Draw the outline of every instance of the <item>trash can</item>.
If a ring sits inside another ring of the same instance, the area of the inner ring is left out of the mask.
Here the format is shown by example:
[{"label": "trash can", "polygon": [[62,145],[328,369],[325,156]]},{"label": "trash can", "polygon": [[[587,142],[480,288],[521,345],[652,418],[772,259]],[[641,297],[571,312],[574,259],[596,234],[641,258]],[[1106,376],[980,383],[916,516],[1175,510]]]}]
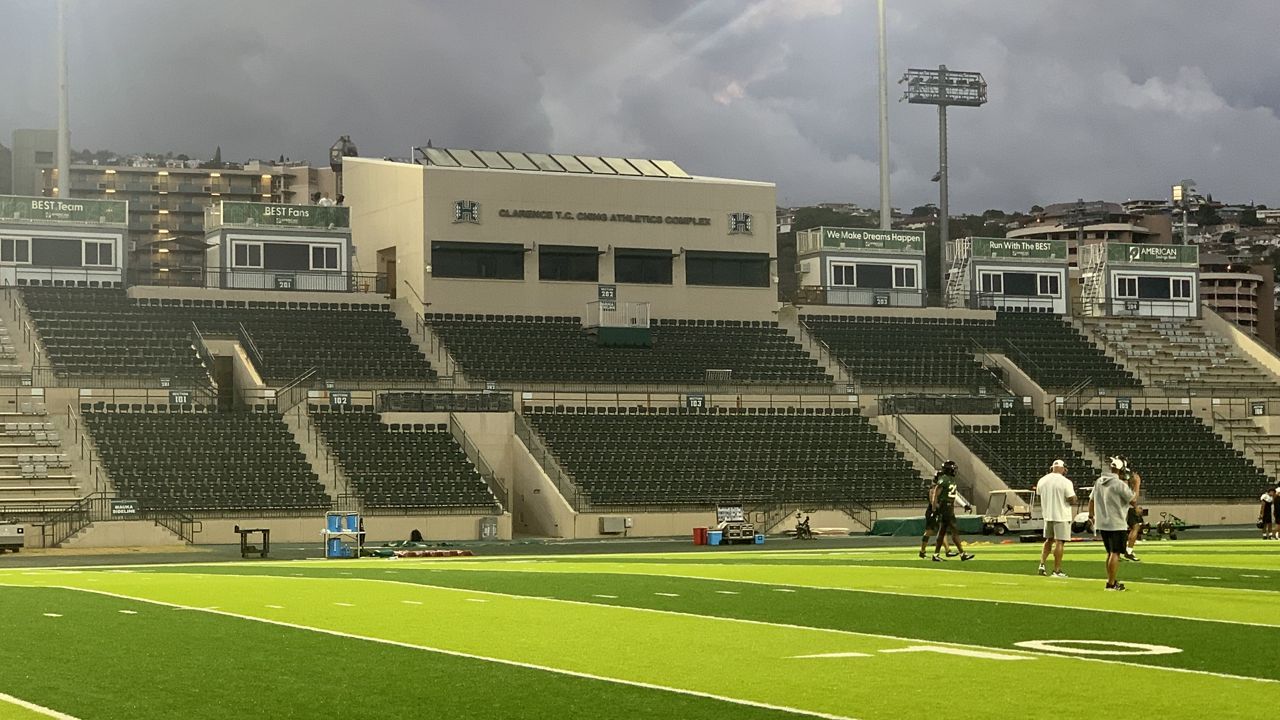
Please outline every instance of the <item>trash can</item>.
[{"label": "trash can", "polygon": [[359,530],[359,515],[356,513],[348,513],[346,516],[346,530],[349,531],[354,532]]},{"label": "trash can", "polygon": [[721,544],[723,535],[723,532],[719,530],[708,530],[708,538],[707,545],[717,546]]},{"label": "trash can", "polygon": [[757,533],[754,538],[754,544],[759,545],[763,545],[765,541],[765,535],[761,533]]},{"label": "trash can", "polygon": [[341,532],[342,529],[341,524],[342,519],[341,515],[335,514],[330,514],[326,516],[328,532]]},{"label": "trash can", "polygon": [[706,545],[708,541],[708,529],[705,527],[697,527],[693,529],[693,543],[696,545]]}]

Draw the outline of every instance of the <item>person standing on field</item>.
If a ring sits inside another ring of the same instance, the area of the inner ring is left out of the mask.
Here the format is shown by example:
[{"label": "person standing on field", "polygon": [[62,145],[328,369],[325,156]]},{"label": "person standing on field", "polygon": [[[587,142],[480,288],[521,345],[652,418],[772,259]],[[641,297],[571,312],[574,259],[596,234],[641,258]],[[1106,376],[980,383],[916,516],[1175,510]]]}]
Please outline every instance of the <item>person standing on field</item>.
[{"label": "person standing on field", "polygon": [[1263,539],[1276,539],[1276,529],[1275,520],[1277,511],[1280,507],[1280,503],[1277,503],[1278,497],[1277,492],[1280,488],[1269,488],[1260,498],[1259,524],[1263,532]]},{"label": "person standing on field", "polygon": [[1065,541],[1070,539],[1071,531],[1072,510],[1076,497],[1073,484],[1066,476],[1067,470],[1064,460],[1055,460],[1052,464],[1050,471],[1038,481],[1035,488],[1041,503],[1044,519],[1044,542],[1038,571],[1041,576],[1048,575],[1045,564],[1051,551],[1054,557],[1054,567],[1051,577],[1066,578],[1066,574],[1062,572],[1062,563]]},{"label": "person standing on field", "polygon": [[1141,479],[1137,474],[1130,475],[1127,483],[1116,474],[1126,470],[1127,464],[1121,456],[1109,458],[1109,470],[1099,477],[1092,490],[1089,507],[1089,516],[1094,525],[1095,531],[1101,535],[1107,554],[1106,568],[1107,576],[1106,591],[1125,591],[1125,586],[1116,579],[1121,558],[1126,552],[1126,543],[1128,531],[1127,511],[1140,489]]}]

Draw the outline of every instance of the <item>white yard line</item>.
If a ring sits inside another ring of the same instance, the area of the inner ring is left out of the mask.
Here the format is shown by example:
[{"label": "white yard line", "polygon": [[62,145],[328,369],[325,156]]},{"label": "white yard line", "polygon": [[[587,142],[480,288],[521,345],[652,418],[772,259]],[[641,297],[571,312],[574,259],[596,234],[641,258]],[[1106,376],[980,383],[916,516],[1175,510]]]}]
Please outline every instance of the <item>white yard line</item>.
[{"label": "white yard line", "polygon": [[[666,615],[757,626],[773,627],[858,637],[871,637],[911,643],[929,642],[934,645],[961,648],[974,648],[997,652],[1013,652],[1035,656],[1120,665],[1157,671],[1164,671],[1273,684],[1280,684],[1280,680],[1158,665],[1150,665],[1118,660],[1021,649],[977,645],[865,632],[766,621],[624,605],[605,605],[582,600],[573,600],[431,585],[398,580],[360,577],[353,581],[396,585],[413,588],[422,588],[459,593],[486,595],[521,600],[544,602],[644,613]],[[215,575],[202,574],[203,577],[273,578],[292,579],[275,576],[219,574]],[[117,596],[113,593],[94,589],[65,586],[48,586],[71,590]],[[277,621],[219,611],[220,614],[273,623]],[[1059,607],[1039,603],[1000,601],[992,601],[998,603],[1032,605],[1038,607]],[[1102,611],[1158,617],[1167,617],[1132,611]],[[124,598],[169,605],[169,603],[119,595]],[[334,580],[326,577],[313,577],[308,580]],[[1235,622],[1244,625],[1258,625],[1253,623]],[[1066,606],[1065,609],[1088,609]],[[1229,621],[1207,621],[1212,622],[1233,622]]]},{"label": "white yard line", "polygon": [[79,720],[74,716],[67,714],[39,705],[35,704],[7,694],[0,692],[0,701],[6,702],[43,715],[60,720]]},{"label": "white yard line", "polygon": [[[822,718],[826,720],[858,720],[853,717],[755,701],[693,690],[596,674],[424,645],[356,634],[224,611],[211,611],[206,609],[93,589],[64,586],[49,586],[63,589],[143,602],[168,607],[179,607],[238,619],[350,639],[359,640],[461,658],[640,688],[730,703],[736,705],[778,711],[808,717]],[[14,702],[39,712],[44,711],[56,718],[78,719],[43,708],[23,703],[15,698]],[[7,695],[0,694],[0,699],[10,699]]]}]

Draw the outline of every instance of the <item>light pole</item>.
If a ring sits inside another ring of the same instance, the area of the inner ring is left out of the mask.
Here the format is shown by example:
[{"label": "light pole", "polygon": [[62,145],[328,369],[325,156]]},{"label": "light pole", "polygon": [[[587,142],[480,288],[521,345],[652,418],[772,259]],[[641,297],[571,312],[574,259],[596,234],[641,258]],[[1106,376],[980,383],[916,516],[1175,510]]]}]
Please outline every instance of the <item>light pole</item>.
[{"label": "light pole", "polygon": [[1183,179],[1179,184],[1172,186],[1172,200],[1175,205],[1181,203],[1182,213],[1181,244],[1185,245],[1188,244],[1188,221],[1187,217],[1189,210],[1191,196],[1195,188],[1195,181],[1190,179]]},{"label": "light pole", "polygon": [[890,176],[889,159],[888,111],[888,78],[885,21],[885,0],[878,0],[877,6],[878,16],[879,108],[879,128],[880,196],[880,230],[891,230]]},{"label": "light pole", "polygon": [[980,73],[949,70],[944,64],[935,69],[909,69],[900,81],[908,84],[903,98],[913,104],[929,104],[938,106],[939,122],[939,170],[938,174],[939,190],[940,237],[939,250],[939,285],[940,295],[945,292],[946,265],[943,261],[949,239],[947,106],[979,107],[987,102],[987,83]]},{"label": "light pole", "polygon": [[59,0],[57,7],[57,64],[58,104],[59,112],[58,117],[57,166],[58,177],[57,179],[58,197],[71,198],[70,157],[69,103],[67,44],[67,0]]}]

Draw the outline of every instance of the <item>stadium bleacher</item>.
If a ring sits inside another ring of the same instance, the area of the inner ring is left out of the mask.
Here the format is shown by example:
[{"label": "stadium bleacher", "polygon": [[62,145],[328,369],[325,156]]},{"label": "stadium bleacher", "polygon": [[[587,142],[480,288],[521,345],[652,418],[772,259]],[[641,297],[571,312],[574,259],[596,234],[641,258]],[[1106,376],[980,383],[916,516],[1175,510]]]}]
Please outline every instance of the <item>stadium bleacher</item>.
[{"label": "stadium bleacher", "polygon": [[148,412],[108,412],[91,410],[83,413],[85,425],[119,494],[136,499],[147,509],[213,513],[268,512],[311,510],[320,511],[330,509],[332,502],[279,415],[264,413]]},{"label": "stadium bleacher", "polygon": [[1099,469],[1039,418],[1025,408],[1001,411],[998,425],[976,424],[962,425],[954,429],[955,436],[1005,481],[1012,488],[1029,488],[1048,471],[1053,461],[1060,459],[1067,463],[1069,475],[1078,481],[1097,478]]},{"label": "stadium bleacher", "polygon": [[389,382],[431,382],[437,375],[385,303],[254,301],[155,298],[129,299],[122,290],[30,287],[22,289],[27,308],[56,372],[70,378],[110,375],[134,375],[171,378],[174,385],[188,384],[209,385],[208,372],[196,348],[195,328],[205,335],[235,336],[243,326],[258,351],[262,374],[268,382],[287,382],[315,366],[319,377],[334,380],[371,380]]},{"label": "stadium bleacher", "polygon": [[1266,372],[1239,354],[1228,340],[1210,331],[1198,320],[1127,317],[1123,318],[1087,318],[1082,321],[1121,358],[1140,370],[1149,385],[1156,388],[1179,388],[1198,393],[1255,396],[1280,396],[1280,385]]},{"label": "stadium bleacher", "polygon": [[1227,500],[1256,499],[1259,489],[1276,483],[1241,452],[1232,447],[1188,410],[1085,410],[1059,412],[1058,419],[1064,422],[1085,442],[1103,456],[1125,455],[1143,477],[1142,495],[1151,499]]},{"label": "stadium bleacher", "polygon": [[315,412],[312,421],[336,456],[344,472],[367,509],[442,510],[500,513],[501,509],[485,482],[450,432],[446,423],[385,424],[379,414],[366,411],[348,412]]},{"label": "stadium bleacher", "polygon": [[828,346],[853,375],[869,385],[930,386],[969,388],[998,386],[998,382],[975,358],[975,354],[984,351],[1004,354],[1043,387],[1062,389],[1085,382],[1104,387],[1135,387],[1141,384],[1061,317],[1047,313],[1016,311],[999,311],[994,320],[985,319],[827,315],[807,315],[800,318],[813,335]]},{"label": "stadium bleacher", "polygon": [[427,315],[425,319],[469,378],[509,382],[542,382],[682,384],[704,383],[707,369],[730,369],[733,383],[784,385],[829,384],[833,380],[777,323],[761,321],[654,320],[651,326],[652,347],[610,347],[597,344],[576,317],[468,315],[437,313]]},{"label": "stadium bleacher", "polygon": [[530,406],[523,413],[585,497],[594,507],[707,505],[717,502],[900,502],[922,498],[922,480],[913,467],[864,416],[851,409],[742,408],[594,407]]}]

